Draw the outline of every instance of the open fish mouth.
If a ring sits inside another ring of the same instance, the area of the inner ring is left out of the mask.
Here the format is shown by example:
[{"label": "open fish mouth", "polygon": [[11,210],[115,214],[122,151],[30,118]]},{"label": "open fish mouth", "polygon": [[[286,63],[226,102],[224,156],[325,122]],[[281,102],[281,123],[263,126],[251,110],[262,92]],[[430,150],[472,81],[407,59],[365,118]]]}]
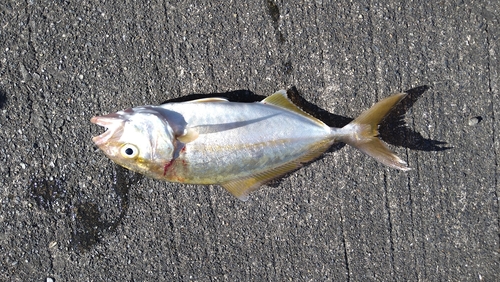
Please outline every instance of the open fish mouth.
[{"label": "open fish mouth", "polygon": [[120,137],[121,134],[117,135],[116,133],[123,130],[124,125],[124,121],[119,114],[115,113],[102,116],[96,116],[91,118],[90,121],[91,123],[96,124],[102,126],[106,128],[106,130],[103,134],[96,136],[92,138],[93,142],[98,146],[100,146],[108,142],[113,137]]}]

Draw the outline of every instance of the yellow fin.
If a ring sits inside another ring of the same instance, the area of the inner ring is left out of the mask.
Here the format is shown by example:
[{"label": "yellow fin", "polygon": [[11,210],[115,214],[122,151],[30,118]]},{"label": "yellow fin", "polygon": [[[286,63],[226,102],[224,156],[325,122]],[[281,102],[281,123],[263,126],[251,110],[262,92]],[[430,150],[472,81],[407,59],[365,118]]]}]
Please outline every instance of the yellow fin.
[{"label": "yellow fin", "polygon": [[407,163],[401,159],[384,144],[380,139],[376,137],[372,137],[370,141],[363,143],[357,145],[356,148],[367,154],[383,164],[393,168],[398,169],[405,171],[412,170],[407,165]]},{"label": "yellow fin", "polygon": [[247,177],[233,180],[221,184],[222,188],[223,187],[232,194],[239,199],[243,201],[247,201],[249,197],[250,192],[257,190],[261,185],[275,178],[300,167],[300,162],[291,162],[276,168],[263,172],[258,173]]},{"label": "yellow fin", "polygon": [[199,135],[199,132],[196,130],[192,128],[187,128],[189,129],[186,129],[183,135],[176,137],[178,138],[176,139],[185,144],[193,141],[197,139]]},{"label": "yellow fin", "polygon": [[261,103],[267,104],[271,104],[288,110],[294,112],[298,114],[306,117],[322,126],[326,125],[320,120],[312,116],[301,109],[288,99],[287,95],[285,90],[279,90],[279,91],[261,101]]},{"label": "yellow fin", "polygon": [[391,110],[398,103],[407,96],[407,93],[398,93],[382,100],[378,102],[355,119],[351,124],[359,124],[368,125],[371,127],[366,133],[372,136],[378,135],[378,125],[382,120]]},{"label": "yellow fin", "polygon": [[240,200],[245,201],[249,199],[249,194],[253,191],[257,190],[260,186],[269,181],[301,167],[302,163],[306,163],[318,157],[331,146],[332,142],[331,140],[325,140],[314,144],[310,147],[312,150],[301,157],[297,159],[272,169],[242,178],[229,181],[221,184],[222,188],[223,187]]},{"label": "yellow fin", "polygon": [[386,145],[378,138],[378,125],[385,116],[390,112],[392,108],[404,98],[406,97],[407,93],[400,93],[383,99],[364,112],[357,118],[343,128],[341,129],[345,131],[339,139],[339,140],[360,150],[384,164],[390,167],[406,171],[410,170],[406,163],[398,157],[395,153],[388,149]]},{"label": "yellow fin", "polygon": [[228,102],[228,100],[224,98],[214,97],[210,97],[212,98],[204,98],[190,101],[184,102],[187,103],[203,103],[220,102]]}]

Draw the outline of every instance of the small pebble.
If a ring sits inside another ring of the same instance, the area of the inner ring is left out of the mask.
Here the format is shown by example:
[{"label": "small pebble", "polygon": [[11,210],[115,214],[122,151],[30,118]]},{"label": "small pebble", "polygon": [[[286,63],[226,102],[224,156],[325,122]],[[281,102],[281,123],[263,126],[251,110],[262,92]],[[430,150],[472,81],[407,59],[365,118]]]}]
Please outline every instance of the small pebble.
[{"label": "small pebble", "polygon": [[471,126],[473,126],[479,123],[480,121],[481,123],[482,117],[480,116],[476,116],[478,117],[470,117],[468,121],[468,125]]}]

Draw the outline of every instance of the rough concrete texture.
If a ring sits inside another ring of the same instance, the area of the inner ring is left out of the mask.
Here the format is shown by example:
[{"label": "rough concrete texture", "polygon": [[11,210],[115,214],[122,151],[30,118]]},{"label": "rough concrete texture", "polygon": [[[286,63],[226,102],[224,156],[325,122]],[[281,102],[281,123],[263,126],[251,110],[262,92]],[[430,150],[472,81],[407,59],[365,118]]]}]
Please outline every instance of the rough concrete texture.
[{"label": "rough concrete texture", "polygon": [[[0,281],[157,281],[265,281],[364,281],[368,280],[489,281],[500,280],[499,183],[499,20],[499,1],[284,1],[262,0],[236,1],[85,1],[3,0],[0,6]],[[155,104],[192,94],[222,94],[238,101],[258,99],[282,88],[290,88],[311,105],[310,111],[331,125],[342,124],[388,94],[419,87],[401,109],[408,127],[393,131],[385,124],[382,136],[414,170],[405,173],[384,167],[351,147],[336,145],[320,159],[253,193],[249,202],[240,202],[218,186],[191,186],[151,180],[116,167],[92,143],[91,138],[104,130],[90,123],[89,118],[133,106]]]}]

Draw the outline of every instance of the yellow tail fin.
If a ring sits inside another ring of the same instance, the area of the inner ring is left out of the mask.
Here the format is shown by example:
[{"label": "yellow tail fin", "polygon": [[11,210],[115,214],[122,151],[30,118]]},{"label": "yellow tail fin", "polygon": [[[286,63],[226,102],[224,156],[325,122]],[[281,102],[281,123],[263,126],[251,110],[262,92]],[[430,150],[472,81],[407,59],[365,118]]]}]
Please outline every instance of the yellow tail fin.
[{"label": "yellow tail fin", "polygon": [[390,167],[406,171],[412,169],[407,166],[406,162],[402,160],[383,143],[378,137],[378,125],[385,116],[389,113],[391,109],[407,95],[406,93],[400,93],[386,98],[380,101],[364,112],[356,119],[341,129],[343,133],[339,140],[354,147],[360,150],[384,164]]}]

